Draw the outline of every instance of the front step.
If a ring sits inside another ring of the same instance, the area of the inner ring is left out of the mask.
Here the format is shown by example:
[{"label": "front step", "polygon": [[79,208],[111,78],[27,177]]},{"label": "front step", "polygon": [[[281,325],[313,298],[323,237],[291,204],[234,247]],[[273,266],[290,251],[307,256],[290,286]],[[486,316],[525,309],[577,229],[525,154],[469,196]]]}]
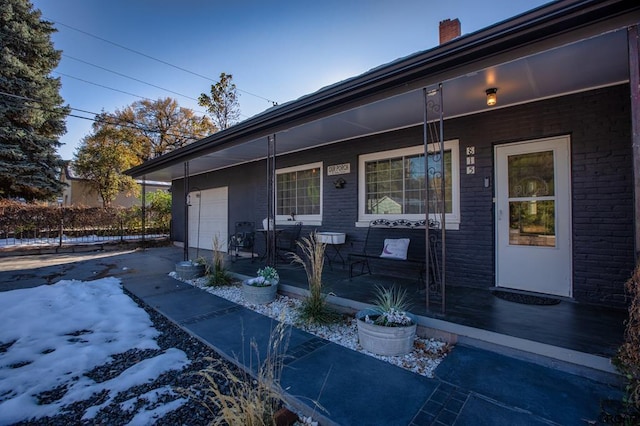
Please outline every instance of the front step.
[{"label": "front step", "polygon": [[[459,344],[481,348],[548,367],[596,380],[600,382],[618,385],[622,382],[623,378],[613,365],[610,358],[591,354],[481,329],[463,325],[435,318],[417,315],[418,321],[418,334],[424,337],[431,337],[446,341],[453,344]],[[353,313],[372,306],[368,304],[336,296],[330,294],[327,298],[328,302],[343,311]],[[293,297],[304,297],[309,291],[290,285],[284,285],[280,283],[280,291]]]}]

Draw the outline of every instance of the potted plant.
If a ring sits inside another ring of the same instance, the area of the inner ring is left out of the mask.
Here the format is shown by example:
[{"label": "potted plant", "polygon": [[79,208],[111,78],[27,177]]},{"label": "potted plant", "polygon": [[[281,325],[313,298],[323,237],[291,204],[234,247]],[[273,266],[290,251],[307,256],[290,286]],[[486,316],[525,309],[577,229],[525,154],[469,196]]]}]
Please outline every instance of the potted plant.
[{"label": "potted plant", "polygon": [[175,266],[176,273],[180,279],[185,280],[192,280],[203,276],[206,272],[206,260],[203,258],[199,258],[195,261],[189,260],[176,263],[176,268]]},{"label": "potted plant", "polygon": [[393,286],[389,289],[377,285],[374,307],[360,311],[356,314],[359,342],[363,349],[379,355],[392,356],[403,355],[412,351],[417,325],[416,317],[407,311],[409,306],[406,291]]},{"label": "potted plant", "polygon": [[258,269],[257,273],[257,277],[243,281],[243,296],[248,303],[255,304],[265,304],[274,300],[277,293],[277,288],[279,281],[279,276],[275,268],[269,266],[264,267],[266,268]]}]

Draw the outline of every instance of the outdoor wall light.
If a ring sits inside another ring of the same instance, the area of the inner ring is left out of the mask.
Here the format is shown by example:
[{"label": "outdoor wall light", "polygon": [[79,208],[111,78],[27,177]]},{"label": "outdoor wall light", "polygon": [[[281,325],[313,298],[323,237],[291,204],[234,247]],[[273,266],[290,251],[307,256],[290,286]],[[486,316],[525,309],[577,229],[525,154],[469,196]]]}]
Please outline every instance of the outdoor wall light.
[{"label": "outdoor wall light", "polygon": [[497,88],[490,88],[486,90],[486,101],[488,106],[493,106],[497,104]]},{"label": "outdoor wall light", "polygon": [[334,183],[335,188],[338,189],[342,189],[346,183],[346,181],[342,178],[338,178]]}]

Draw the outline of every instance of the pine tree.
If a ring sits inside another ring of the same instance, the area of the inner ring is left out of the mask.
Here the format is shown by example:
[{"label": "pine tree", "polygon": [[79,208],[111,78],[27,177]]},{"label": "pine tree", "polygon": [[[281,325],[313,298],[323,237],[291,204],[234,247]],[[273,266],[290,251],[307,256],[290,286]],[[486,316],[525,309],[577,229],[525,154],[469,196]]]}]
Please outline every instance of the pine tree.
[{"label": "pine tree", "polygon": [[59,78],[54,78],[49,74],[59,63],[61,52],[54,49],[50,36],[55,30],[52,23],[41,20],[41,14],[28,0],[1,0],[0,5],[0,198],[23,198],[27,200],[48,200],[61,193],[63,184],[58,180],[63,161],[55,151],[61,144],[58,138],[66,132],[65,118],[71,110],[63,105],[63,100],[59,93],[61,85]]}]

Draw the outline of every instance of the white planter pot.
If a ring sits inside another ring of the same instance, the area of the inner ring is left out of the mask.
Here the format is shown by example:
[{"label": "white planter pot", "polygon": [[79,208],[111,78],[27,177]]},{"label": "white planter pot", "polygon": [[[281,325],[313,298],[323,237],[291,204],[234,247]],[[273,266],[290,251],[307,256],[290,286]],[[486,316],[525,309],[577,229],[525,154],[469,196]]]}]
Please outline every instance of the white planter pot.
[{"label": "white planter pot", "polygon": [[366,323],[364,320],[365,316],[375,314],[375,311],[369,310],[366,310],[356,313],[359,343],[365,350],[379,355],[390,356],[395,356],[407,354],[412,351],[417,327],[415,316],[409,315],[413,321],[413,325],[400,327],[390,327]]},{"label": "white planter pot", "polygon": [[277,292],[277,284],[273,285],[260,287],[247,284],[245,280],[242,286],[243,292],[243,296],[246,301],[251,304],[266,304],[271,302],[275,299]]}]

